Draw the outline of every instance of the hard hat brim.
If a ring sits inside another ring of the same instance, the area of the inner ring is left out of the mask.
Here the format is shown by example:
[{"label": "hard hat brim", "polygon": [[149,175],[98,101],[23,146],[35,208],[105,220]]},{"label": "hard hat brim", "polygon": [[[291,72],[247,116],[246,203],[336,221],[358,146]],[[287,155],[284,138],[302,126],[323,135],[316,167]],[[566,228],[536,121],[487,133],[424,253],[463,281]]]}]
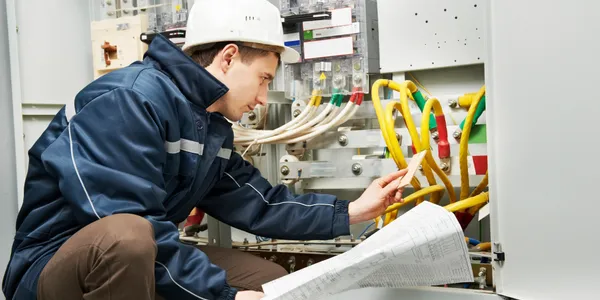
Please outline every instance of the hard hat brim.
[{"label": "hard hat brim", "polygon": [[[299,52],[292,48],[287,46],[283,46],[284,50],[280,53],[280,57],[282,62],[288,64],[295,63],[299,62],[301,56]],[[186,54],[191,55],[191,51],[198,45],[196,44],[186,44],[181,48]],[[255,41],[247,40],[244,42],[254,42],[264,44],[267,44],[261,41]],[[206,42],[207,44],[219,42],[223,40],[214,40],[216,41],[210,41]],[[279,46],[279,45],[270,43],[266,45]]]},{"label": "hard hat brim", "polygon": [[295,63],[299,62],[300,58],[300,56],[299,52],[292,48],[285,46],[284,47],[284,51],[280,54],[282,62],[288,64]]}]

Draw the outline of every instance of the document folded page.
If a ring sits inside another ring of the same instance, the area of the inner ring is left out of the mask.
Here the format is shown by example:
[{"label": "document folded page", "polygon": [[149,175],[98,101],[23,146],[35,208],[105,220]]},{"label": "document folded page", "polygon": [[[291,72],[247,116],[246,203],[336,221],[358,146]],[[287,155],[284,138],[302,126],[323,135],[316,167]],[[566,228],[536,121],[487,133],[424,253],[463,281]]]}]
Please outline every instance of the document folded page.
[{"label": "document folded page", "polygon": [[464,240],[464,233],[454,215],[440,206],[427,202],[423,202],[398,218],[358,245],[351,250],[263,285],[265,296],[264,300],[287,300],[322,299],[334,294],[354,289],[369,287],[400,287],[438,285],[474,281],[467,246]]}]

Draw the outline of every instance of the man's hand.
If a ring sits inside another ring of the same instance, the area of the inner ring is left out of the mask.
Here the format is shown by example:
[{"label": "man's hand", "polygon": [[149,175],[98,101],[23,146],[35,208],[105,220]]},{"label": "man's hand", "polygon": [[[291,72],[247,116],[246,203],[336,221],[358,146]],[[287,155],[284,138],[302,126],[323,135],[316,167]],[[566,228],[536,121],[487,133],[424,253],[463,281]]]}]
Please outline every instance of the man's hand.
[{"label": "man's hand", "polygon": [[260,292],[252,291],[238,291],[236,295],[235,300],[259,300],[263,298],[265,296],[264,293]]},{"label": "man's hand", "polygon": [[349,210],[350,224],[355,224],[376,218],[384,213],[388,206],[394,203],[402,201],[402,195],[403,189],[397,189],[401,178],[408,172],[404,169],[390,174],[384,177],[374,180],[361,196],[356,201],[349,203]]}]

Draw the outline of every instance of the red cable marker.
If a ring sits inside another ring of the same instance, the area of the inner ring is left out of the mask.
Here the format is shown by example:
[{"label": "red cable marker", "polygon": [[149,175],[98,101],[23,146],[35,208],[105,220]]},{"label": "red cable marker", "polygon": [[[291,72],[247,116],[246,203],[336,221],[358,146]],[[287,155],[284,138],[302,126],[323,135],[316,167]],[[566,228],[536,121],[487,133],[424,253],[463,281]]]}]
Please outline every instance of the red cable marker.
[{"label": "red cable marker", "polygon": [[450,146],[448,141],[448,137],[445,116],[443,115],[442,115],[434,117],[436,118],[436,122],[438,126],[438,132],[439,136],[438,149],[439,158],[443,159],[444,158],[449,158],[450,156]]}]

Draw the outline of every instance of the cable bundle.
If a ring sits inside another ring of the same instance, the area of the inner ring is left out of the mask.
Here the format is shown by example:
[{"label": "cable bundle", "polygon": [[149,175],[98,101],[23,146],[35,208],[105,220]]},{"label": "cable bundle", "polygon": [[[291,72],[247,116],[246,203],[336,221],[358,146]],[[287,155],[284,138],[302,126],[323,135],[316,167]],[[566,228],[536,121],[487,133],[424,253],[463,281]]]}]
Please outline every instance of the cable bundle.
[{"label": "cable bundle", "polygon": [[[450,204],[446,206],[448,210],[455,213],[463,229],[469,224],[473,216],[489,199],[489,193],[483,191],[487,185],[487,173],[479,185],[469,195],[469,179],[467,158],[468,154],[468,142],[471,128],[475,121],[475,116],[479,117],[483,110],[479,104],[485,93],[485,86],[473,98],[466,118],[461,125],[462,129],[459,154],[461,177],[461,193],[458,201],[452,185],[448,177],[437,164],[429,150],[430,133],[435,132],[437,137],[439,157],[441,161],[450,159],[450,150],[445,117],[438,99],[432,98],[425,100],[413,82],[409,81],[399,84],[390,80],[379,80],[374,83],[372,90],[374,106],[382,133],[388,149],[398,168],[402,169],[408,167],[395,135],[395,126],[394,113],[397,109],[403,117],[413,143],[413,153],[428,151],[422,164],[423,172],[428,182],[429,187],[422,188],[418,178],[413,178],[411,184],[415,189],[414,193],[404,198],[404,202],[391,205],[386,211],[383,219],[377,218],[376,222],[383,221],[382,226],[386,225],[396,218],[398,209],[414,200],[418,204],[424,201],[424,196],[429,195],[429,201],[438,204],[445,191],[449,193]],[[384,112],[379,97],[379,88],[386,86],[400,93],[400,101],[391,101],[385,108]],[[420,137],[413,120],[408,103],[409,99],[414,100],[422,111],[421,133]],[[444,186],[437,185],[434,173],[440,178]],[[430,114],[433,108],[435,118]]]},{"label": "cable bundle", "polygon": [[[432,97],[426,100],[413,82],[408,80],[400,84],[390,80],[376,80],[372,88],[373,103],[382,134],[387,146],[387,150],[399,169],[407,168],[407,164],[396,137],[394,113],[397,111],[402,115],[412,140],[412,149],[414,154],[424,151],[428,152],[422,163],[423,172],[430,186],[423,188],[416,177],[410,182],[416,191],[403,199],[403,203],[397,203],[388,207],[383,217],[374,220],[383,226],[387,225],[397,217],[398,209],[415,200],[417,205],[424,201],[424,197],[428,195],[428,201],[438,204],[447,190],[451,202],[445,208],[455,213],[464,230],[475,214],[489,199],[489,192],[483,192],[489,183],[487,173],[480,184],[470,194],[468,167],[468,142],[471,129],[485,109],[485,86],[476,94],[467,94],[471,103],[467,115],[454,136],[460,139],[460,151],[459,155],[461,180],[461,190],[458,201],[453,186],[448,177],[436,161],[430,151],[430,139],[432,135],[437,142],[439,158],[441,162],[450,162],[450,148],[445,116],[438,98]],[[232,124],[235,135],[234,143],[249,148],[256,144],[292,144],[312,139],[331,129],[341,125],[353,117],[364,99],[361,88],[355,87],[349,100],[342,109],[343,95],[335,88],[331,100],[322,111],[318,112],[322,98],[322,90],[314,90],[307,107],[293,120],[273,130],[259,130],[246,128],[237,123]],[[391,101],[384,109],[379,98],[380,87],[387,87],[400,93],[400,101]],[[408,103],[409,99],[415,101],[422,112],[421,129],[420,135],[412,118]],[[439,177],[444,186],[438,185],[435,175]]]},{"label": "cable bundle", "polygon": [[353,117],[363,100],[363,94],[361,89],[357,87],[353,89],[350,99],[346,104],[343,109],[341,108],[344,95],[335,90],[331,100],[322,111],[318,113],[322,98],[320,90],[315,90],[307,107],[294,119],[278,128],[271,130],[256,130],[243,127],[237,123],[233,124],[233,128],[235,135],[234,144],[241,145],[249,147],[256,144],[290,144],[307,141],[314,138],[331,129],[341,125]]}]

